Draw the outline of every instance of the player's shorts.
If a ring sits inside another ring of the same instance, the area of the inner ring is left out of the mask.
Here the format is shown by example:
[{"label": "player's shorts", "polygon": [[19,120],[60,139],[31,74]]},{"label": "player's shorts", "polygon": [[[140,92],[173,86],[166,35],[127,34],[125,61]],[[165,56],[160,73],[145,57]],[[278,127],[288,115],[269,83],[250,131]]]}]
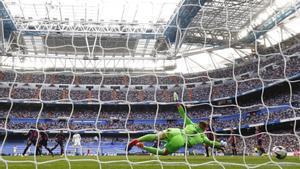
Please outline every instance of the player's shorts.
[{"label": "player's shorts", "polygon": [[231,144],[232,147],[236,147],[236,144],[234,143]]},{"label": "player's shorts", "polygon": [[56,139],[56,143],[59,144],[63,144],[64,142],[65,141],[57,140]]},{"label": "player's shorts", "polygon": [[262,146],[262,141],[263,140],[259,139],[257,141],[258,146]]},{"label": "player's shorts", "polygon": [[209,140],[214,140],[214,137],[212,133],[207,133],[206,135]]},{"label": "player's shorts", "polygon": [[182,147],[186,146],[185,145],[185,138],[182,133],[181,129],[175,128],[169,128],[166,130],[164,130],[164,133],[166,133],[166,139],[167,143],[165,144],[165,148],[167,149],[169,153],[173,153],[175,152]]},{"label": "player's shorts", "polygon": [[46,148],[48,140],[42,140],[38,143],[42,146],[45,146]]},{"label": "player's shorts", "polygon": [[28,139],[27,142],[27,144],[31,144],[36,145],[36,139]]},{"label": "player's shorts", "polygon": [[74,146],[81,146],[81,142],[79,141],[74,141]]}]

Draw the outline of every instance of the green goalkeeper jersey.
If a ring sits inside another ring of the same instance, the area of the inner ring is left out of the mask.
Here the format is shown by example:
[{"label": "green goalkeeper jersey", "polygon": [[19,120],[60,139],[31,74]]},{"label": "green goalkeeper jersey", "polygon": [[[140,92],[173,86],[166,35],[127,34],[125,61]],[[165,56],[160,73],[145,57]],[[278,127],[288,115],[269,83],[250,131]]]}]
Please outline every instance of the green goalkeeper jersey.
[{"label": "green goalkeeper jersey", "polygon": [[189,147],[191,147],[197,144],[203,143],[204,139],[204,137],[207,137],[204,134],[202,129],[194,124],[188,124],[183,130],[184,133],[187,138],[187,143]]},{"label": "green goalkeeper jersey", "polygon": [[180,104],[178,107],[178,111],[180,115],[183,119],[186,125],[184,129],[182,129],[183,137],[188,140],[187,141],[188,147],[191,147],[198,144],[206,144],[211,145],[212,143],[207,137],[204,133],[204,130],[200,128],[198,124],[193,123],[191,119],[187,116],[185,111],[183,107]]}]

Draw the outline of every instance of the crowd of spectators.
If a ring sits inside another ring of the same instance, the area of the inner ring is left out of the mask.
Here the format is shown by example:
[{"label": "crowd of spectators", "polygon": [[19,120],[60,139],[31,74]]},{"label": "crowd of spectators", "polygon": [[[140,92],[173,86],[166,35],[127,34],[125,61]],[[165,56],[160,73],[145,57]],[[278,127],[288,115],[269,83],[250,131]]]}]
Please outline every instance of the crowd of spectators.
[{"label": "crowd of spectators", "polygon": [[[8,98],[11,90],[11,98],[18,99],[39,99],[39,93],[41,92],[41,99],[50,101],[53,100],[70,99],[75,100],[97,100],[106,101],[123,100],[131,102],[156,101],[161,102],[169,102],[173,92],[182,92],[183,100],[188,101],[197,101],[215,99],[239,95],[245,92],[253,90],[281,80],[287,80],[287,78],[300,73],[299,45],[294,45],[286,50],[289,55],[273,54],[262,55],[260,59],[255,58],[244,63],[237,64],[231,67],[193,74],[182,75],[180,74],[173,75],[155,74],[138,75],[134,74],[113,75],[97,73],[89,73],[63,72],[57,73],[43,72],[24,72],[0,71],[0,82],[19,83],[26,83],[22,86],[0,87],[1,98]],[[79,88],[79,85],[86,85],[101,86],[100,90],[93,88]],[[40,84],[33,88],[27,86],[34,83]],[[60,88],[53,86],[55,84],[59,84]],[[67,86],[72,84],[73,88]],[[110,87],[111,85],[116,87]]]},{"label": "crowd of spectators", "polygon": [[[161,88],[151,87],[144,89],[134,89],[130,88],[122,89],[96,89],[92,90],[88,89],[79,89],[73,88],[69,89],[65,88],[28,88],[24,87],[20,88],[7,88],[9,87],[1,88],[0,86],[0,94],[2,99],[8,98],[17,99],[35,100],[50,101],[56,101],[63,100],[71,102],[74,101],[95,101],[93,102],[102,101],[111,102],[115,101],[138,102],[144,102],[148,101],[153,102],[172,102],[173,93],[175,92],[179,94],[180,100],[187,101],[206,101],[229,97],[235,97],[245,93],[246,92],[252,92],[256,89],[260,89],[267,85],[259,79],[251,79],[247,80],[244,80],[236,83],[235,81],[228,81],[221,85],[214,85],[212,86],[208,85],[198,86],[191,88],[183,88],[180,86],[175,86],[168,89]],[[298,83],[294,82],[290,81],[290,83]]]},{"label": "crowd of spectators", "polygon": [[[51,129],[68,128],[76,130],[85,129],[119,129],[140,130],[160,130],[169,127],[183,126],[181,118],[177,112],[176,106],[167,106],[167,108],[159,106],[144,106],[140,109],[130,105],[121,107],[113,108],[97,106],[74,106],[70,105],[60,106],[42,106],[42,104],[38,104],[34,106],[28,106],[28,104],[19,104],[15,103],[10,109],[10,105],[2,106],[0,112],[2,119],[2,128],[6,119],[11,119],[7,123],[8,128],[15,129],[29,128],[32,124],[39,123],[46,123]],[[208,105],[188,106],[186,107],[189,117],[196,121],[203,120],[212,120],[211,123],[215,128],[220,129],[243,126],[251,124],[279,121],[281,119],[287,119],[296,117],[300,117],[300,109],[297,107],[291,107],[290,97],[288,92],[276,93],[272,92],[263,98],[264,104],[261,104],[259,98],[249,98],[245,101],[240,103],[240,105],[233,104],[229,105]],[[300,90],[295,90],[293,96],[298,99],[300,98]],[[34,119],[34,122],[25,122],[20,119]],[[91,120],[95,122],[82,122]],[[287,108],[280,108],[285,106],[290,106]]]},{"label": "crowd of spectators", "polygon": [[[282,105],[293,105],[295,108],[300,106],[294,103],[299,102],[300,94],[300,88],[296,87],[292,89],[292,93],[289,89],[284,90],[280,88],[280,92],[276,90],[276,92],[272,91],[265,91],[263,95],[259,95],[251,97],[247,97],[246,99],[241,99],[236,103],[220,105],[207,104],[200,106],[188,107],[187,110],[189,114],[192,118],[197,119],[207,117],[212,114],[213,115],[221,115],[225,116],[243,113],[244,112],[252,112],[260,109],[261,108],[270,108]],[[25,111],[32,112],[40,112],[40,118],[55,118],[63,116],[74,118],[95,118],[99,116],[99,118],[110,118],[110,116],[115,116],[119,118],[126,119],[126,118],[133,119],[178,119],[179,117],[177,113],[173,113],[177,110],[173,110],[165,111],[161,110],[160,106],[151,106],[155,108],[146,108],[137,110],[131,109],[129,110],[128,106],[122,110],[113,110],[106,111],[97,107],[96,109],[86,108],[78,108],[75,106],[72,110],[72,104],[69,104],[69,106],[66,106],[61,109],[51,109],[38,107],[37,110],[28,109],[26,105],[18,109],[13,109],[18,106],[16,106],[11,110],[10,115],[17,118],[26,116],[26,113],[22,113]],[[169,98],[170,102],[172,99],[172,95]]]}]

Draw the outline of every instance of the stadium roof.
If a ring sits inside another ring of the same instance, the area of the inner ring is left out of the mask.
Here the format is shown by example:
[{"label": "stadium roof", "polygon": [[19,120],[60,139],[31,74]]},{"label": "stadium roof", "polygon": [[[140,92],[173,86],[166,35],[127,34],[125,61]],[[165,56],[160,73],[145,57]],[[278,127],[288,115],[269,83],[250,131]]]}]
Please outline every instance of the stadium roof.
[{"label": "stadium roof", "polygon": [[149,1],[143,0],[132,0],[128,1],[112,0],[40,0],[36,1],[28,0],[7,0],[5,1],[8,6],[10,11],[14,17],[22,17],[25,19],[29,19],[37,21],[48,19],[56,20],[61,21],[67,21],[70,23],[74,23],[82,21],[93,22],[125,22],[132,23],[136,22],[140,23],[159,22],[163,21],[164,22],[168,21],[180,0],[153,0]]},{"label": "stadium roof", "polygon": [[[101,1],[93,0],[41,0],[37,1],[25,0],[5,0],[3,5],[2,14],[7,10],[7,20],[11,22],[7,25],[14,26],[18,30],[9,40],[7,51],[13,51],[12,56],[17,55],[20,61],[13,60],[14,65],[21,65],[25,67],[41,67],[45,68],[45,64],[31,64],[34,59],[47,59],[56,64],[48,67],[59,66],[58,60],[65,63],[60,66],[72,67],[74,59],[84,67],[97,69],[98,67],[116,70],[130,68],[131,69],[176,72],[191,72],[214,69],[230,64],[237,58],[243,57],[249,54],[253,40],[271,37],[268,33],[275,29],[278,24],[284,25],[293,21],[286,21],[300,6],[300,0],[283,1],[279,0],[160,0],[132,0],[128,1],[118,0],[105,0]],[[291,35],[299,33],[298,29],[294,31],[291,24],[284,29],[292,31]],[[287,39],[288,35],[283,35],[281,39]],[[194,64],[194,69],[188,67]],[[229,49],[233,47],[239,49]]]}]

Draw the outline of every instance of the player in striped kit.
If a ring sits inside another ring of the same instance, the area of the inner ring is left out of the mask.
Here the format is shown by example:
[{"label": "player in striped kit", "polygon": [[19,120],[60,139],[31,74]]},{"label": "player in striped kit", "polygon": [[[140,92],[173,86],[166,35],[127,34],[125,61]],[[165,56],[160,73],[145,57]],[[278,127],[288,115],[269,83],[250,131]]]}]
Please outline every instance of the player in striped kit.
[{"label": "player in striped kit", "polygon": [[60,147],[60,155],[63,156],[64,152],[64,144],[66,139],[65,135],[64,135],[62,130],[60,130],[60,131],[55,137],[56,144],[55,145],[52,149],[51,147],[51,151],[55,150],[59,145]]},{"label": "player in striped kit", "polygon": [[48,141],[49,137],[47,133],[46,134],[46,129],[44,127],[40,127],[38,128],[39,130],[39,135],[40,133],[38,143],[37,152],[36,154],[38,155],[42,155],[42,147],[44,147],[53,157],[53,153],[49,147],[48,149]]},{"label": "player in striped kit", "polygon": [[27,134],[27,139],[26,146],[22,154],[22,156],[24,156],[31,145],[34,145],[35,146],[37,142],[38,134],[38,132],[33,128],[35,127],[31,127],[31,128]]},{"label": "player in striped kit", "polygon": [[237,151],[236,147],[237,141],[235,134],[234,136],[234,131],[232,127],[231,130],[230,136],[228,141],[231,146],[232,152],[233,157],[235,155],[237,155]]},{"label": "player in striped kit", "polygon": [[261,131],[259,127],[254,128],[256,129],[255,133],[256,135],[257,145],[257,149],[260,156],[265,153],[266,153],[264,148],[263,147],[263,140]]},{"label": "player in striped kit", "polygon": [[[211,129],[209,125],[207,124],[208,127],[207,128],[205,131],[205,133],[208,139],[210,140],[214,140],[214,136]],[[210,146],[206,144],[205,145],[206,157],[207,157],[211,156],[209,154],[209,148]]]}]

